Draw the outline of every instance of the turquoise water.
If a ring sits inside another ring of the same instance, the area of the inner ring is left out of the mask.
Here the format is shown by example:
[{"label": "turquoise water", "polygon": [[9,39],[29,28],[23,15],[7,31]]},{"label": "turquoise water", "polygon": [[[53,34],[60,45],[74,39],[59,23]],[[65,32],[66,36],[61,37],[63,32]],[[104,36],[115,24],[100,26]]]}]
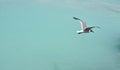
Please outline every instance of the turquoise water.
[{"label": "turquoise water", "polygon": [[[118,0],[60,0],[62,1],[54,0],[32,0],[28,1],[26,0],[22,1],[10,0],[9,1],[5,0],[1,0],[0,3],[0,57],[0,70],[119,70],[120,68],[120,54],[119,56],[120,50],[120,29],[119,31],[120,23],[120,1]],[[80,26],[79,22],[75,21],[72,17],[78,17],[82,19],[86,22],[88,26],[99,26],[102,28],[100,29],[93,29],[95,33],[83,34],[80,35],[76,34],[76,30],[80,30]]]}]

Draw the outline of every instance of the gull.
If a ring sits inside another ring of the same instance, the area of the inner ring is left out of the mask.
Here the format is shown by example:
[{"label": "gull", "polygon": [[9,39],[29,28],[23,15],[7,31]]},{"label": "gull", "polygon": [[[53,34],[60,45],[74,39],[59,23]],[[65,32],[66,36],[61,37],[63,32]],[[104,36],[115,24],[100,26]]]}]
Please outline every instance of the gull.
[{"label": "gull", "polygon": [[97,26],[95,26],[87,27],[86,22],[85,22],[82,20],[78,18],[74,17],[73,18],[73,19],[78,20],[80,22],[81,26],[81,30],[77,31],[76,30],[77,34],[88,33],[93,32],[93,33],[95,32],[91,29],[94,28],[101,28]]}]

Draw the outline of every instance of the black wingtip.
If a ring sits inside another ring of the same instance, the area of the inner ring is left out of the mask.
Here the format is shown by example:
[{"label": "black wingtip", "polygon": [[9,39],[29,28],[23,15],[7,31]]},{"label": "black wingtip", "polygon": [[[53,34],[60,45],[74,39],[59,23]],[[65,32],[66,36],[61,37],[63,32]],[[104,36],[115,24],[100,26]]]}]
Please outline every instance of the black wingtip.
[{"label": "black wingtip", "polygon": [[75,17],[73,17],[73,19],[78,19]]},{"label": "black wingtip", "polygon": [[101,27],[97,26],[94,27],[101,29]]},{"label": "black wingtip", "polygon": [[81,20],[79,18],[73,17],[73,19],[77,20]]}]

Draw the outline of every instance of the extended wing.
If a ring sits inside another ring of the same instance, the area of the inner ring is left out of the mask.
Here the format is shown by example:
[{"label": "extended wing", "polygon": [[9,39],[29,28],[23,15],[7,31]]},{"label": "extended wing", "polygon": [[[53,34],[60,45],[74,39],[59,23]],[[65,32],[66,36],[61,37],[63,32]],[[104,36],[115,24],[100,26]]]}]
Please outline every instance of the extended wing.
[{"label": "extended wing", "polygon": [[91,30],[93,28],[101,28],[98,26],[91,26],[93,27],[88,27],[84,30],[86,31]]},{"label": "extended wing", "polygon": [[87,27],[85,22],[82,20],[78,18],[74,17],[73,18],[73,19],[78,20],[79,20],[79,21],[81,25],[82,30],[83,30]]},{"label": "extended wing", "polygon": [[94,26],[90,27],[86,27],[89,29],[96,28],[101,28],[98,26]]}]

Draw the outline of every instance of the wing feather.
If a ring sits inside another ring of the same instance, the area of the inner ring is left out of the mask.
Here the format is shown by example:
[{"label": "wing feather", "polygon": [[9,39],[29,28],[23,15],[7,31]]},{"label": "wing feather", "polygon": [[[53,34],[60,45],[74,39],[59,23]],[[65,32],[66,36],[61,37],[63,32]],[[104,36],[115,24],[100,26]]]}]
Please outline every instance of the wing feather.
[{"label": "wing feather", "polygon": [[79,20],[79,21],[81,25],[82,30],[83,30],[87,27],[85,22],[82,20],[78,18],[74,17],[73,18],[73,19],[78,20]]}]

